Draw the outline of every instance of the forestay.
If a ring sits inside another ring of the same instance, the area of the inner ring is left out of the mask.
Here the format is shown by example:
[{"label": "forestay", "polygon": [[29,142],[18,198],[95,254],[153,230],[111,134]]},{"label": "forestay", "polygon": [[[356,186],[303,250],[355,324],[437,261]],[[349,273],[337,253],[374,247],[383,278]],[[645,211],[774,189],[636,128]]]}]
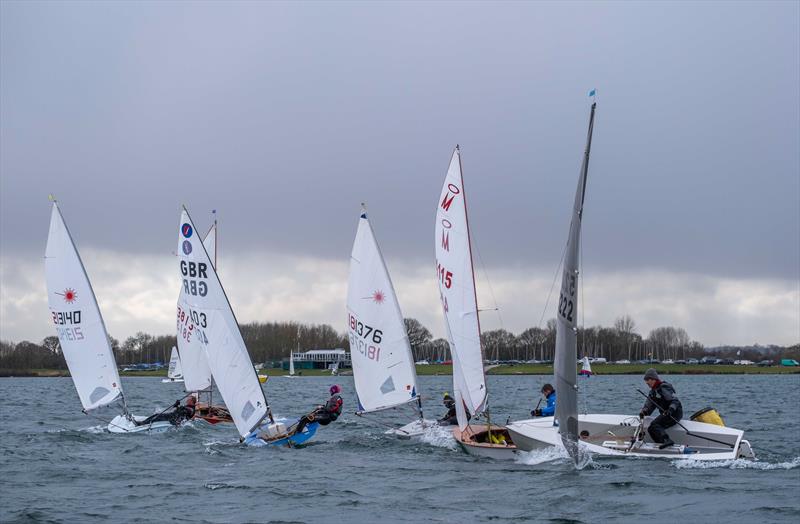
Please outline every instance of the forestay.
[{"label": "forestay", "polygon": [[416,373],[410,345],[399,304],[387,269],[365,210],[361,214],[351,256],[347,298],[348,326],[354,381],[361,411],[373,411],[397,406],[417,399]]},{"label": "forestay", "polygon": [[477,414],[484,409],[487,397],[480,340],[480,330],[464,189],[459,147],[455,148],[438,203],[435,230],[435,246],[437,278],[453,362],[453,381],[459,426],[463,431],[468,422],[464,409],[469,409],[472,414]]},{"label": "forestay", "polygon": [[565,447],[577,464],[579,459],[578,452],[578,420],[576,363],[577,359],[578,282],[579,278],[579,256],[581,224],[596,103],[592,103],[587,140],[575,197],[564,264],[558,308],[556,331],[556,344],[554,368],[556,390],[558,398],[556,404],[556,416],[562,441]]},{"label": "forestay", "polygon": [[213,375],[221,394],[241,436],[244,437],[252,431],[267,414],[268,406],[230,305],[209,257],[185,208],[184,207],[179,225],[178,246],[179,263],[186,308],[180,311],[181,318],[190,316],[192,329],[187,329],[185,336],[190,344],[195,337],[204,349]]},{"label": "forestay", "polygon": [[[186,288],[181,283],[177,306],[177,317],[176,321],[178,350],[181,356],[184,373],[184,387],[187,392],[205,391],[212,386],[212,374],[204,349],[198,338],[190,335],[196,328],[190,315],[185,313],[189,308]],[[210,259],[216,267],[216,222],[208,232],[203,240],[203,244]]]},{"label": "forestay", "polygon": [[45,257],[45,266],[49,306],[52,320],[55,325],[61,348],[84,410],[90,410],[109,404],[122,395],[121,383],[105,326],[94,293],[79,255],[57,204],[53,202],[50,226]]}]

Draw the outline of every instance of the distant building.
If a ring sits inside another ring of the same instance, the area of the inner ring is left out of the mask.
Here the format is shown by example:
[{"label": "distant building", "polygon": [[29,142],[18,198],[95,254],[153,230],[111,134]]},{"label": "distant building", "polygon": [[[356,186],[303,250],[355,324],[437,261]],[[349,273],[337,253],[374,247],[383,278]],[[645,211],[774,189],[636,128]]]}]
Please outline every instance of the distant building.
[{"label": "distant building", "polygon": [[[304,352],[292,352],[295,370],[310,369],[330,369],[334,367],[343,368],[347,368],[351,367],[350,353],[340,348],[335,349],[323,349],[311,350]],[[282,367],[285,371],[289,369],[289,360],[287,359],[282,361]]]}]

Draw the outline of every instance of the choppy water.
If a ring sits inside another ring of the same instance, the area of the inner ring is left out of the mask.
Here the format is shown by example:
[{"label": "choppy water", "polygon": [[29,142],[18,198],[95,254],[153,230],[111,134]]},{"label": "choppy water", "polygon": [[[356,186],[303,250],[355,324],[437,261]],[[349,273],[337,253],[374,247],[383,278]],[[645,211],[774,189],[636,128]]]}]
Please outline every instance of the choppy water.
[{"label": "choppy water", "polygon": [[[320,432],[306,449],[249,448],[239,445],[233,426],[210,426],[202,422],[160,435],[112,435],[102,431],[103,424],[80,413],[79,401],[69,378],[38,378],[0,379],[3,424],[0,430],[0,522],[164,522],[457,522],[466,521],[617,522],[652,521],[717,522],[800,522],[800,376],[671,376],[687,415],[710,404],[720,411],[729,425],[745,430],[760,460],[699,463],[687,460],[598,459],[581,471],[575,471],[570,462],[556,453],[530,454],[513,463],[474,458],[459,450],[447,435],[437,435],[425,442],[403,441],[384,436],[375,416],[366,421],[348,413]],[[292,380],[275,377],[265,387],[276,415],[295,416],[325,399],[331,377],[306,377]],[[489,385],[495,419],[526,418],[546,377],[490,376]],[[592,412],[638,413],[642,398],[633,388],[644,388],[639,376],[602,376],[585,379]],[[148,414],[165,407],[182,395],[181,384],[162,384],[158,378],[122,378],[133,413]],[[429,419],[440,414],[439,395],[450,388],[450,377],[420,377],[421,390],[435,399],[427,402]],[[347,407],[353,408],[352,377],[339,377]],[[381,415],[380,422],[409,422],[410,414],[404,412]],[[108,420],[116,413],[109,409],[99,413]]]}]

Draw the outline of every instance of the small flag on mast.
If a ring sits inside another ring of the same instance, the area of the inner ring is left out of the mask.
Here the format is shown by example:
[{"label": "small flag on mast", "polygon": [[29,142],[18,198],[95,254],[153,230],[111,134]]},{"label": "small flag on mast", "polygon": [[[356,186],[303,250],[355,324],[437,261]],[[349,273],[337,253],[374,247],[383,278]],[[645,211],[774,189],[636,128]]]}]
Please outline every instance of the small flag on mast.
[{"label": "small flag on mast", "polygon": [[596,96],[596,89],[592,89],[588,94],[589,97],[593,97]]}]

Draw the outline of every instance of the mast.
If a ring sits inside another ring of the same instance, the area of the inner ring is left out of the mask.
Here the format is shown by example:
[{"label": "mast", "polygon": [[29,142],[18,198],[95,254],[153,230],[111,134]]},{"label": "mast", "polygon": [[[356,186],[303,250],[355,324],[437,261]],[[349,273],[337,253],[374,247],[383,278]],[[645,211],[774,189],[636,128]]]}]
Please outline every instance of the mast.
[{"label": "mast", "polygon": [[577,465],[579,461],[577,387],[577,322],[579,311],[578,304],[580,239],[583,210],[596,104],[594,101],[591,107],[587,137],[578,184],[576,191],[565,257],[561,288],[557,312],[556,337],[556,350],[554,370],[558,400],[556,404],[556,415],[563,444]]}]

